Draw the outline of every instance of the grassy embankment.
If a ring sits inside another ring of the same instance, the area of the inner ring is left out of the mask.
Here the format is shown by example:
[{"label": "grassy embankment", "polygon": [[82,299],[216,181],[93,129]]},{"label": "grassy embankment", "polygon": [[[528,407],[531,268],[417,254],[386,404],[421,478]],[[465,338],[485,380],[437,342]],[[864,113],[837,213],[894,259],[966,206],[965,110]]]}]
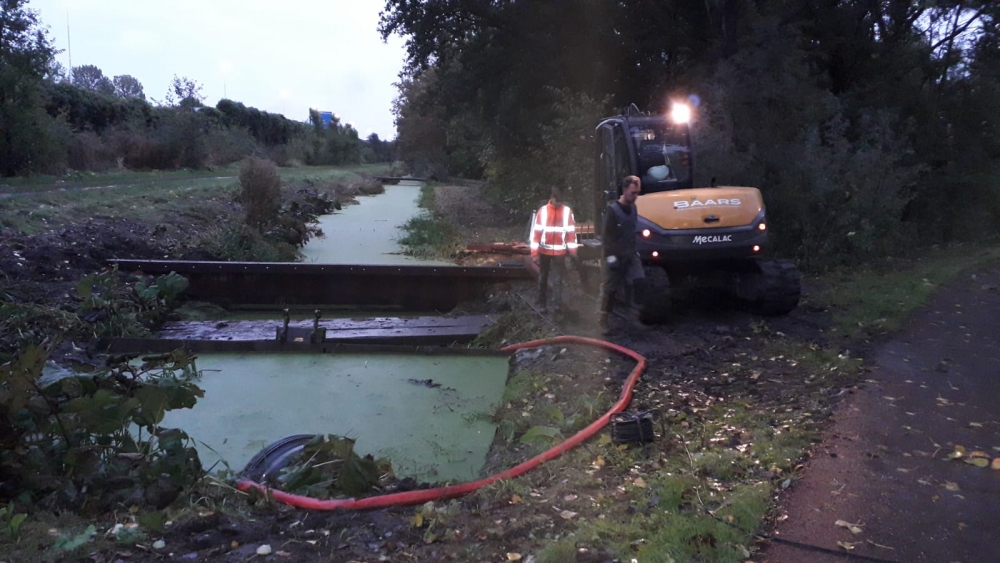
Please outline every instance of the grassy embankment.
[{"label": "grassy embankment", "polygon": [[[220,208],[231,204],[239,190],[238,167],[210,171],[132,172],[82,176],[58,181],[43,177],[13,180],[0,186],[0,228],[11,228],[27,234],[33,234],[66,224],[82,222],[94,217],[122,218],[150,222],[179,217],[199,221],[213,222],[217,220]],[[384,172],[388,164],[338,167],[309,167],[278,169],[284,184],[302,181],[333,183],[353,181],[360,174],[374,174]]]},{"label": "grassy embankment", "polygon": [[[821,288],[814,300],[831,308],[830,342],[824,346],[769,330],[765,319],[733,329],[745,346],[713,348],[714,361],[695,376],[654,364],[638,390],[632,409],[658,408],[666,416],[661,440],[642,449],[614,446],[606,435],[547,465],[543,476],[529,476],[500,484],[478,494],[488,501],[537,505],[539,511],[549,508],[539,496],[574,513],[562,516],[572,523],[558,533],[538,533],[535,554],[540,563],[570,560],[578,548],[609,549],[624,560],[634,556],[643,561],[742,561],[749,557],[754,533],[766,530],[776,494],[797,479],[801,461],[817,437],[840,389],[861,383],[863,360],[845,351],[867,339],[887,337],[932,296],[936,288],[969,277],[974,269],[1000,261],[1000,247],[957,247],[929,250],[920,260],[896,260],[881,267],[835,273],[813,280]],[[537,397],[560,385],[560,375],[521,371],[511,378],[503,405],[494,415],[500,429],[498,441],[533,443],[543,436],[565,437],[577,429],[570,422],[590,402],[606,409],[611,397],[584,392],[560,406],[538,401]],[[587,498],[589,507],[573,507],[575,498]],[[595,473],[603,483],[594,483]]]}]

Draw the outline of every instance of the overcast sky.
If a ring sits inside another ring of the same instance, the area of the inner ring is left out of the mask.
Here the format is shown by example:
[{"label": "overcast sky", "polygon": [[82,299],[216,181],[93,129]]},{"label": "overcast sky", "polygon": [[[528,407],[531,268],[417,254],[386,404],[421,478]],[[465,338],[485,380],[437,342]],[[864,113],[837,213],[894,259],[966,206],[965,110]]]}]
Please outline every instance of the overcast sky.
[{"label": "overcast sky", "polygon": [[[385,139],[395,137],[391,104],[397,92],[393,86],[404,63],[404,40],[396,36],[383,43],[377,31],[378,15],[386,3],[382,0],[30,0],[29,7],[37,11],[56,47],[64,51],[56,59],[68,68],[70,53],[73,65],[95,64],[109,77],[129,73],[142,83],[147,97],[163,100],[174,74],[201,82],[206,104],[214,105],[224,96],[260,109],[283,114],[292,119],[305,120],[311,107],[336,113],[365,136],[374,131]],[[67,14],[71,33],[71,54],[67,40]]]}]

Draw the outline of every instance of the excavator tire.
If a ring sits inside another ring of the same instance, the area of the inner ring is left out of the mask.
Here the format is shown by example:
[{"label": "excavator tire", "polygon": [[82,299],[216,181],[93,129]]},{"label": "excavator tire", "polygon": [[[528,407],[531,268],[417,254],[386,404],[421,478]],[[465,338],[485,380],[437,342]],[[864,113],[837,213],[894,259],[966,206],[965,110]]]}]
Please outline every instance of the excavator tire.
[{"label": "excavator tire", "polygon": [[741,287],[739,293],[752,297],[745,300],[751,311],[764,316],[777,316],[787,314],[796,308],[799,302],[801,290],[800,275],[795,265],[788,261],[770,260],[761,260],[757,262],[758,272],[745,275],[742,281],[749,287]]},{"label": "excavator tire", "polygon": [[639,318],[642,323],[648,325],[665,323],[671,318],[672,304],[671,285],[668,275],[661,266],[644,266],[645,280],[643,295],[637,295],[639,310]]}]

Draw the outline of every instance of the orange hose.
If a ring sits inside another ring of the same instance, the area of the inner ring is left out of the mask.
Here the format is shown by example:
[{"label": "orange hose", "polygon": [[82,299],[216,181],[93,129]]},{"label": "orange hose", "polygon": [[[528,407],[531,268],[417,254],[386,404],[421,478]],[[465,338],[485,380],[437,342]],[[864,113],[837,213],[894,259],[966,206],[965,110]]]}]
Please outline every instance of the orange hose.
[{"label": "orange hose", "polygon": [[639,354],[616,344],[597,339],[577,336],[560,336],[555,338],[539,340],[507,346],[502,351],[510,351],[562,343],[582,343],[615,351],[632,358],[637,362],[627,379],[617,402],[602,416],[570,438],[550,449],[510,469],[476,481],[424,490],[403,492],[360,499],[320,499],[292,494],[264,486],[249,480],[242,480],[237,483],[237,488],[244,492],[255,489],[266,494],[279,502],[310,510],[360,510],[419,504],[466,495],[500,480],[518,477],[546,462],[556,458],[590,438],[607,425],[612,415],[624,410],[631,400],[633,388],[646,368],[646,359]]}]

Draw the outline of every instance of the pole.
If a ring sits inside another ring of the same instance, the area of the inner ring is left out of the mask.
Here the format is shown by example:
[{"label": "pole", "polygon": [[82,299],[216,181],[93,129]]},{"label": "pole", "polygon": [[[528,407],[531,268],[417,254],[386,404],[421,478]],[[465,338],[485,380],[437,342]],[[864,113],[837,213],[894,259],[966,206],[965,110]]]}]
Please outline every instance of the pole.
[{"label": "pole", "polygon": [[70,24],[69,11],[68,6],[66,11],[67,17],[67,34],[68,54],[69,62],[68,76],[70,83],[72,83],[73,73],[72,59],[71,52],[71,43]]}]

